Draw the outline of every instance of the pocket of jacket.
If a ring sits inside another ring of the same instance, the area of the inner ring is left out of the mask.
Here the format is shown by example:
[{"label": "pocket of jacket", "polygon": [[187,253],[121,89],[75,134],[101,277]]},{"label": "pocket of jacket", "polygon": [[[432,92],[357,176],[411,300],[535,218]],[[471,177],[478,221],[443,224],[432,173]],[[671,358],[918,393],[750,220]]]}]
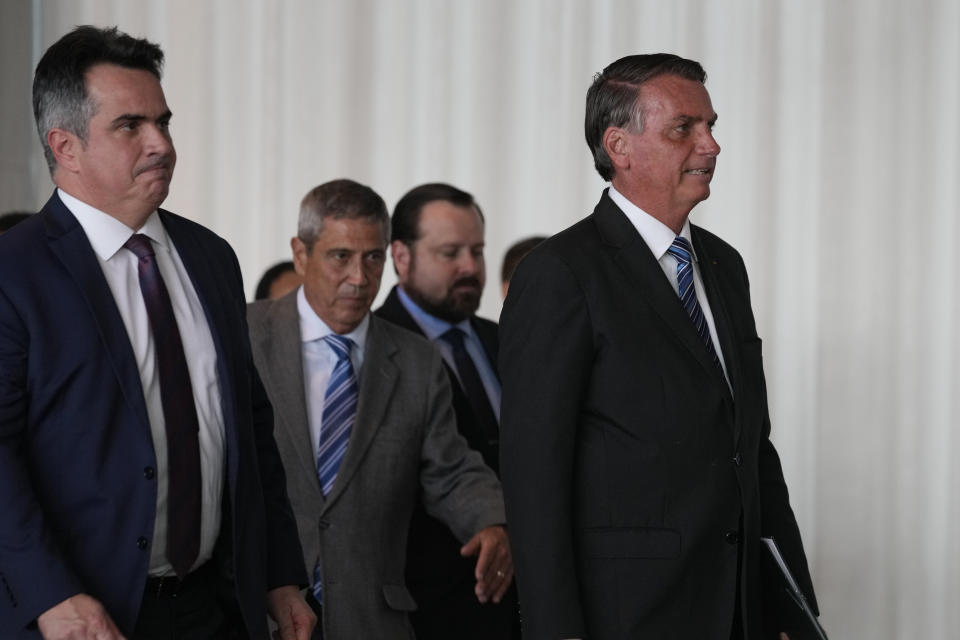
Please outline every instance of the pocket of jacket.
[{"label": "pocket of jacket", "polygon": [[390,584],[386,584],[382,586],[382,591],[387,604],[391,609],[408,612],[417,610],[417,606],[410,592],[404,585]]}]

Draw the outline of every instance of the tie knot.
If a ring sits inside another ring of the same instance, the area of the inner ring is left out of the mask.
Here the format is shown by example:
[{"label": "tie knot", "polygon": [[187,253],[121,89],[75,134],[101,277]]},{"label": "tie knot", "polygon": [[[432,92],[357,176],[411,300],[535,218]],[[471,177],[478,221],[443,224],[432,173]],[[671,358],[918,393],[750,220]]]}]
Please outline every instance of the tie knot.
[{"label": "tie knot", "polygon": [[668,253],[674,256],[679,261],[685,263],[691,262],[692,254],[692,249],[689,241],[685,238],[681,236],[677,236],[671,245],[668,249]]},{"label": "tie knot", "polygon": [[155,252],[149,238],[143,234],[133,234],[126,242],[123,246],[136,255],[138,259],[142,259],[154,256]]},{"label": "tie knot", "polygon": [[440,336],[440,337],[456,349],[462,349],[464,345],[465,334],[462,330],[456,327],[452,327]]},{"label": "tie knot", "polygon": [[351,349],[354,345],[353,341],[348,337],[332,333],[324,336],[324,340],[336,354],[338,360],[348,359]]}]

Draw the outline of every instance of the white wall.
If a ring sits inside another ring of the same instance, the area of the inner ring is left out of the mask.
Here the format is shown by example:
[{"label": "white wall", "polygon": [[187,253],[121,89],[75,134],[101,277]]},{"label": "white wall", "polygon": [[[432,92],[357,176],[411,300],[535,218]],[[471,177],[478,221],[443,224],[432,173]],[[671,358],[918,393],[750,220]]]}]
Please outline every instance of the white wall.
[{"label": "white wall", "polygon": [[[666,50],[697,59],[707,68],[722,149],[712,197],[695,211],[694,219],[740,248],[750,269],[756,315],[764,344],[774,428],[814,575],[826,628],[835,638],[948,638],[960,627],[960,475],[951,464],[960,452],[959,342],[953,331],[960,308],[957,207],[960,166],[960,6],[952,0],[804,0],[625,0],[221,1],[18,0],[1,4],[0,208],[38,207],[51,191],[35,137],[27,93],[35,55],[77,23],[113,24],[161,43],[168,56],[164,82],[180,161],[167,207],[200,221],[226,237],[238,252],[250,292],[264,267],[286,255],[300,197],[312,186],[342,175],[370,184],[392,205],[411,185],[445,180],[475,193],[488,215],[488,269],[495,282],[504,248],[520,236],[557,231],[590,211],[601,189],[582,135],[583,97],[593,73],[623,54]],[[490,282],[481,312],[498,316],[499,289]]]}]

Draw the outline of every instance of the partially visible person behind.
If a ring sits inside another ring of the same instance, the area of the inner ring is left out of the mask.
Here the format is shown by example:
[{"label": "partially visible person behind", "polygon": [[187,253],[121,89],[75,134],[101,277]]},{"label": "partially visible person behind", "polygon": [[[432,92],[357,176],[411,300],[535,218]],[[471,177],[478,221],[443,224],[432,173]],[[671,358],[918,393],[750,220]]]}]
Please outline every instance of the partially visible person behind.
[{"label": "partially visible person behind", "polygon": [[[443,357],[451,387],[458,431],[495,472],[499,469],[499,423],[500,383],[496,365],[498,347],[497,324],[476,315],[486,278],[484,254],[485,223],[481,209],[471,194],[445,183],[427,183],[411,189],[397,202],[391,221],[391,249],[398,282],[375,314],[431,340]],[[459,542],[450,529],[419,506],[412,520],[408,553],[407,581],[419,607],[411,617],[418,640],[500,640],[519,636],[516,589],[511,588],[500,603],[479,600],[475,591],[474,567],[470,559],[461,557]]]},{"label": "partially visible person behind", "polygon": [[316,618],[297,589],[305,580],[295,522],[285,490],[284,472],[272,433],[272,411],[253,366],[244,314],[244,293],[236,255],[224,240],[194,222],[159,208],[168,193],[177,157],[170,133],[171,115],[160,82],[163,53],[157,45],[112,29],[81,26],[51,45],[37,65],[32,91],[36,122],[55,190],[43,209],[0,239],[0,635],[6,639],[234,638],[266,639],[268,611],[285,640],[307,640]]},{"label": "partially visible person behind", "polygon": [[28,212],[13,211],[0,214],[0,234],[1,234],[7,231],[17,224],[27,219],[31,214]]},{"label": "partially visible person behind", "polygon": [[[389,219],[383,199],[368,187],[342,178],[315,187],[302,200],[297,235],[291,241],[295,263],[304,285],[278,300],[253,302],[247,307],[254,359],[276,411],[276,438],[285,464],[290,497],[300,528],[305,567],[314,579],[307,598],[321,620],[314,638],[329,640],[408,640],[415,636],[407,616],[419,606],[407,588],[404,573],[407,536],[414,507],[419,503],[456,536],[456,551],[467,557],[470,592],[485,601],[499,601],[512,581],[512,562],[504,522],[502,496],[498,479],[456,431],[450,385],[439,354],[427,340],[369,313],[381,281],[389,232]],[[463,638],[451,631],[444,638]]]},{"label": "partially visible person behind", "polygon": [[518,241],[509,247],[504,256],[501,268],[501,293],[503,298],[506,298],[509,288],[509,284],[514,272],[522,259],[533,249],[547,238],[543,236],[533,236]]},{"label": "partially visible person behind", "polygon": [[255,292],[255,300],[275,300],[282,297],[302,284],[302,277],[298,274],[292,261],[282,261],[267,269],[258,283]]}]

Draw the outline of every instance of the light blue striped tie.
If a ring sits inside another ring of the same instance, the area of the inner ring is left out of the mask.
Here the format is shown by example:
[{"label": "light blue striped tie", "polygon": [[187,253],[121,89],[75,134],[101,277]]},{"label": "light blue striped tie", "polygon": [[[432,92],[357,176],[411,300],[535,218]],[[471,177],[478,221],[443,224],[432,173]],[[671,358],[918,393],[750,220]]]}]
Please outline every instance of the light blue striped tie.
[{"label": "light blue striped tie", "polygon": [[354,423],[357,409],[357,383],[349,353],[354,343],[348,338],[335,334],[330,334],[323,337],[338,358],[326,390],[322,414],[317,456],[317,470],[320,483],[324,496],[328,495],[333,485],[341,462],[347,447],[351,429]]},{"label": "light blue striped tie", "polygon": [[681,236],[677,236],[667,251],[677,259],[678,294],[684,308],[691,319],[697,332],[715,363],[720,367],[720,362],[711,338],[708,324],[697,298],[694,283],[692,259],[692,249],[689,241]]},{"label": "light blue striped tie", "polygon": [[[356,378],[350,357],[350,353],[353,343],[349,338],[335,334],[324,335],[324,340],[338,357],[325,393],[317,455],[317,472],[323,494],[328,495],[333,485],[340,465],[348,445],[350,433],[355,420],[358,394]],[[315,567],[313,589],[314,595],[318,602],[322,603],[322,583],[321,568],[319,564]]]}]

